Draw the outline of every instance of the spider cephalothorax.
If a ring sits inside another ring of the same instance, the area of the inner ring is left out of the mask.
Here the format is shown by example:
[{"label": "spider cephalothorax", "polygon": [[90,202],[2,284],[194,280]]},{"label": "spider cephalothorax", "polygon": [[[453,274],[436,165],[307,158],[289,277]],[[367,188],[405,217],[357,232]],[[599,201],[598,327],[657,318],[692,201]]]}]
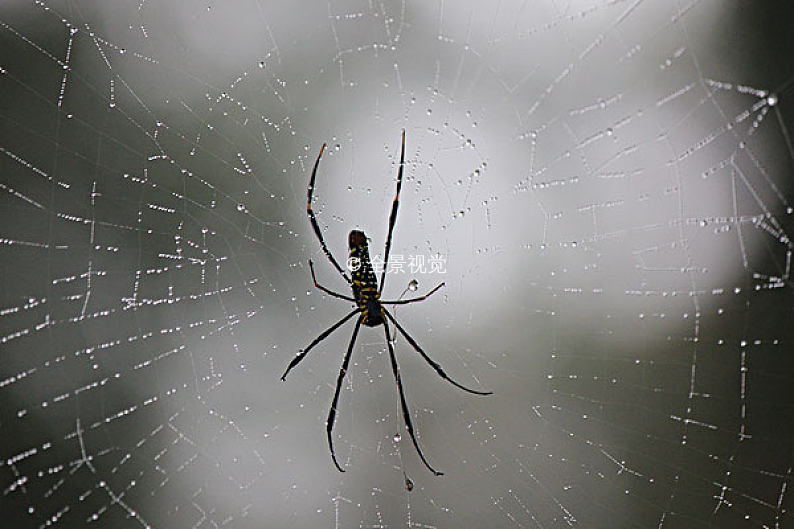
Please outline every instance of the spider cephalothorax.
[{"label": "spider cephalothorax", "polygon": [[441,366],[430,358],[384,306],[405,304],[422,301],[444,286],[443,282],[423,296],[402,300],[380,301],[387,270],[393,230],[395,225],[404,168],[405,140],[405,131],[403,131],[400,163],[397,178],[397,188],[391,211],[385,248],[384,263],[379,285],[369,257],[368,239],[363,231],[353,230],[349,233],[348,240],[350,254],[347,262],[351,273],[350,278],[335,259],[326,245],[312,208],[312,199],[317,169],[326,145],[322,147],[313,168],[307,191],[307,213],[314,231],[327,258],[352,288],[353,297],[332,291],[317,282],[312,261],[308,262],[315,287],[330,295],[353,303],[357,306],[348,314],[321,334],[294,357],[280,379],[285,380],[288,373],[307,355],[310,350],[357,313],[358,317],[338,377],[335,392],[326,426],[329,446],[333,461],[339,471],[344,472],[337,460],[333,444],[332,434],[342,382],[347,371],[354,346],[361,324],[372,327],[383,325],[392,369],[399,395],[401,408],[406,428],[423,463],[436,475],[443,474],[431,467],[418,445],[408,407],[394,350],[391,334],[386,319],[390,321],[404,338],[441,377],[461,389],[474,394],[487,395],[492,392],[477,391],[463,386],[446,375]]}]

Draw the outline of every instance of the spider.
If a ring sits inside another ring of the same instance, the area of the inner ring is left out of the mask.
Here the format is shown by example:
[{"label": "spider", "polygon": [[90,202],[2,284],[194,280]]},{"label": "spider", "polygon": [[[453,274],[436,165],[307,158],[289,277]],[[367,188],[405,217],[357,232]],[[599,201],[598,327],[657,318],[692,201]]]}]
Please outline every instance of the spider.
[{"label": "spider", "polygon": [[317,170],[326,145],[322,146],[312,171],[307,191],[307,214],[324,253],[334,267],[352,288],[353,297],[335,292],[319,284],[316,278],[312,260],[308,260],[314,286],[329,295],[356,304],[355,309],[324,331],[292,359],[281,378],[283,382],[290,370],[299,364],[313,348],[355,315],[358,315],[351,339],[342,363],[326,425],[329,447],[333,463],[340,472],[344,472],[337,460],[333,443],[332,434],[342,382],[347,372],[352,352],[361,324],[371,327],[383,325],[393,373],[399,394],[401,408],[407,430],[422,462],[436,476],[444,475],[429,464],[416,439],[401,379],[387,320],[391,322],[413,348],[441,377],[460,389],[473,394],[488,395],[492,393],[467,388],[449,377],[438,363],[432,360],[386,308],[385,305],[400,305],[423,301],[444,286],[442,282],[425,295],[403,300],[382,301],[380,297],[384,286],[393,232],[397,215],[404,168],[405,134],[403,129],[400,163],[398,171],[396,191],[389,219],[383,268],[379,285],[370,262],[367,237],[363,231],[353,230],[349,233],[348,239],[350,256],[348,262],[352,278],[348,276],[333,256],[324,240],[312,208],[312,200]]}]

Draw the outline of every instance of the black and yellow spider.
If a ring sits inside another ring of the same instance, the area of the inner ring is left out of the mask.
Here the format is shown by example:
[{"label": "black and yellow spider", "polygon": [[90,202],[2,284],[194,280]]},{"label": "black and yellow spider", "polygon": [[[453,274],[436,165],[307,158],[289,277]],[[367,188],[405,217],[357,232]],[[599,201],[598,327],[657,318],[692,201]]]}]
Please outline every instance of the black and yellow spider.
[{"label": "black and yellow spider", "polygon": [[406,304],[424,300],[444,286],[443,282],[423,296],[404,300],[380,301],[387,270],[393,230],[396,220],[404,168],[405,134],[403,129],[400,163],[398,171],[396,192],[389,220],[383,267],[379,287],[369,258],[368,239],[363,231],[351,230],[348,238],[352,279],[347,275],[328,249],[312,209],[312,198],[318,166],[326,145],[322,147],[313,168],[307,191],[307,211],[311,224],[325,254],[332,264],[352,288],[353,298],[330,290],[317,282],[311,259],[309,264],[314,286],[331,296],[355,303],[356,307],[348,314],[321,334],[294,357],[280,379],[285,380],[290,370],[303,360],[310,350],[355,315],[359,315],[339,373],[334,396],[327,421],[327,432],[330,451],[334,463],[339,471],[344,472],[337,461],[333,445],[332,434],[342,382],[347,371],[355,342],[361,324],[372,327],[383,325],[393,373],[399,393],[401,406],[406,428],[421,459],[427,468],[437,476],[443,475],[430,465],[422,452],[416,439],[404,391],[387,321],[391,321],[408,342],[441,377],[464,391],[480,395],[488,395],[492,393],[470,389],[451,379],[438,364],[430,358],[384,306]]}]

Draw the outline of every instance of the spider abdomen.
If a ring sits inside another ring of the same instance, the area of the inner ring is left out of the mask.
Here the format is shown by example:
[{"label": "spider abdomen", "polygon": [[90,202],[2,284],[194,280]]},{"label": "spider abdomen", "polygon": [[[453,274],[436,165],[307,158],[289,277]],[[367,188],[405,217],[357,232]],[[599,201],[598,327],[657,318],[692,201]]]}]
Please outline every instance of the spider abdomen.
[{"label": "spider abdomen", "polygon": [[350,253],[349,264],[351,269],[353,294],[357,305],[362,313],[364,325],[374,327],[384,323],[382,309],[379,301],[378,286],[376,277],[370,260],[366,235],[362,231],[352,230],[349,236],[349,247]]}]

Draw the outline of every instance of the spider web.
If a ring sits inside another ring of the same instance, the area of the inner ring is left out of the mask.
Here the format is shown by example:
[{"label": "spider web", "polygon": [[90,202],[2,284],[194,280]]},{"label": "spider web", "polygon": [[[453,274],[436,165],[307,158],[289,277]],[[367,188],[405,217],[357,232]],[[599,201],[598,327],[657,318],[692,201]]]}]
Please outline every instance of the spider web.
[{"label": "spider web", "polygon": [[[13,527],[252,527],[256,526],[387,527],[791,527],[793,443],[791,231],[792,227],[791,50],[784,6],[713,1],[380,2],[376,1],[197,3],[12,1],[0,6],[0,204],[2,208],[0,314],[0,513]],[[423,467],[404,429],[382,329],[362,329],[343,388],[334,434],[342,475],[330,463],[324,425],[352,322],[321,343],[282,384],[278,379],[292,356],[350,309],[313,288],[306,260],[313,258],[322,285],[350,294],[320,249],[304,213],[307,176],[323,142],[329,143],[318,174],[314,205],[328,245],[342,263],[349,229],[366,230],[375,259],[382,255],[402,130],[407,130],[406,171],[392,254],[403,270],[388,273],[384,297],[420,295],[444,280],[445,287],[427,301],[396,308],[396,317],[449,375],[467,386],[495,392],[486,398],[461,392],[436,376],[400,336],[395,345],[418,439],[431,463],[447,475],[435,478]],[[443,265],[443,270],[410,270],[416,255]]]}]

